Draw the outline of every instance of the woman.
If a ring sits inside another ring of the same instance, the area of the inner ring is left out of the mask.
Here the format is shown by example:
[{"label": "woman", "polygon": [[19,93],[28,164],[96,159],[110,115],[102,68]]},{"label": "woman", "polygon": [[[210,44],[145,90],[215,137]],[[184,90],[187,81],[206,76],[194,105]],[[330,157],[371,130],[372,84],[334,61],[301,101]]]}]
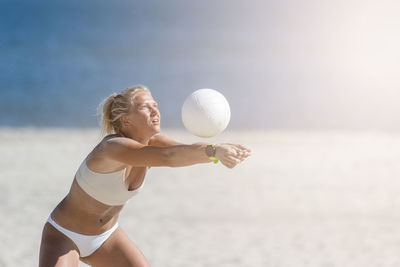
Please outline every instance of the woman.
[{"label": "woman", "polygon": [[200,143],[189,145],[181,144],[163,135],[156,135],[160,130],[160,115],[157,105],[149,91],[146,87],[139,85],[124,90],[120,93],[109,96],[103,103],[102,126],[108,135],[90,152],[77,171],[68,195],[58,204],[51,214],[43,229],[39,263],[39,267],[50,266],[78,266],[79,259],[92,266],[149,266],[146,258],[118,225],[119,214],[126,201],[139,192],[143,186],[147,168],[157,166],[165,166],[176,167],[211,162],[217,159],[228,168],[232,168],[251,154],[250,150],[240,145],[226,144],[211,145]]}]

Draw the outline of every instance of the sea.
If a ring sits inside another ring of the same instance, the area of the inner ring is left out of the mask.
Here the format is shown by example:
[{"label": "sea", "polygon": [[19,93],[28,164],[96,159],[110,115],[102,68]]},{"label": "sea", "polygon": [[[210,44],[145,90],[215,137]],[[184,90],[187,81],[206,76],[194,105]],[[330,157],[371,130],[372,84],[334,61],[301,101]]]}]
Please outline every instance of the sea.
[{"label": "sea", "polygon": [[[290,128],[399,129],[400,119],[393,115],[400,111],[396,101],[399,96],[400,81],[398,77],[398,31],[399,19],[395,11],[399,4],[382,2],[380,9],[358,0],[351,0],[347,6],[342,0],[334,3],[313,0],[301,1],[239,1],[217,0],[194,1],[174,0],[169,1],[103,0],[72,1],[28,0],[0,0],[0,127],[97,127],[99,120],[97,109],[102,100],[109,95],[136,84],[147,85],[160,106],[163,127],[182,128],[181,107],[186,97],[196,89],[211,88],[223,93],[230,104],[232,116],[228,128]],[[375,23],[372,29],[362,21],[365,16]],[[378,44],[365,42],[376,38],[383,40]]]}]

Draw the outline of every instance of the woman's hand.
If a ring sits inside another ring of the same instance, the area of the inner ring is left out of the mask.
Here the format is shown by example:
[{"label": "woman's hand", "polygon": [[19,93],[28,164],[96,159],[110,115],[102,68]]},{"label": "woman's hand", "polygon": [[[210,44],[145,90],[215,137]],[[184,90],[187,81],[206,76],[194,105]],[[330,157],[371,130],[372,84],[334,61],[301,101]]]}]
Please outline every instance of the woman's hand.
[{"label": "woman's hand", "polygon": [[215,157],[220,160],[223,165],[229,168],[234,168],[237,164],[241,162],[246,158],[251,155],[251,150],[241,145],[235,144],[217,144],[216,146],[215,144],[216,150],[216,152]]}]

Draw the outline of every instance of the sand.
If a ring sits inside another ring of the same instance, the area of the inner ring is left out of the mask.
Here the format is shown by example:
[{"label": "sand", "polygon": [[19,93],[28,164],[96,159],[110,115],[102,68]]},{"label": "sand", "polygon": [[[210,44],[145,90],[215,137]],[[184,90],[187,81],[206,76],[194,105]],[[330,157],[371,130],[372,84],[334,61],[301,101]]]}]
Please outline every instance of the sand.
[{"label": "sand", "polygon": [[[400,267],[400,135],[375,132],[273,131],[228,131],[212,141],[240,142],[247,145],[254,151],[252,157],[232,170],[219,165],[205,164],[180,168],[152,168],[149,172],[144,190],[127,204],[120,217],[120,225],[143,252],[153,267],[219,266],[322,267],[335,266]],[[44,223],[52,209],[67,193],[75,172],[82,160],[100,138],[97,129],[26,129],[2,128],[0,132],[0,215],[0,267],[37,266],[41,232]],[[190,143],[200,141],[183,131],[169,130],[163,132],[180,141]]]}]

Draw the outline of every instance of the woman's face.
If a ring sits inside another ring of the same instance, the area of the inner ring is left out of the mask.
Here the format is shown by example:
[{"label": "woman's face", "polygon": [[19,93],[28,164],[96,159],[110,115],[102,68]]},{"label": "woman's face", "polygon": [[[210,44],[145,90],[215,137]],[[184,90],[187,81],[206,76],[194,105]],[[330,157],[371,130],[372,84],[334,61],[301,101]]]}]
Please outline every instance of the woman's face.
[{"label": "woman's face", "polygon": [[157,102],[153,99],[150,93],[146,92],[139,92],[134,95],[133,101],[133,105],[130,112],[126,117],[129,122],[128,126],[137,133],[148,135],[152,136],[160,131],[160,115]]}]

